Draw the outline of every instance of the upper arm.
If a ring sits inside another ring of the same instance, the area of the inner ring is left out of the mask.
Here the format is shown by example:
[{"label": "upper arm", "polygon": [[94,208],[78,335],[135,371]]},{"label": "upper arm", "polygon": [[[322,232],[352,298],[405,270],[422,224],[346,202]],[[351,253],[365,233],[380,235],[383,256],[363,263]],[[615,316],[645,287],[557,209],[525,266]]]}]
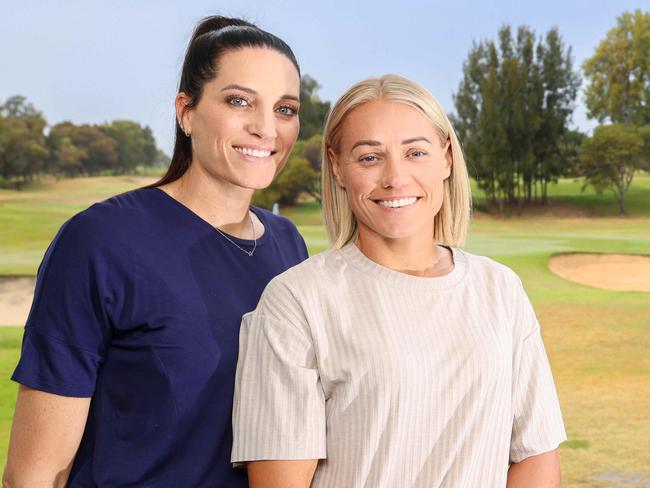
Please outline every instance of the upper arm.
[{"label": "upper arm", "polygon": [[310,486],[318,461],[314,460],[281,460],[255,461],[247,464],[249,485],[252,488],[307,488]]},{"label": "upper arm", "polygon": [[118,287],[111,284],[117,264],[107,255],[106,246],[98,242],[93,233],[95,224],[80,217],[74,218],[63,226],[49,247],[39,268],[33,302],[24,332],[21,356],[12,378],[23,385],[52,394],[77,397],[91,397],[94,391],[97,373],[112,338],[112,322],[108,315],[119,303],[111,291]]},{"label": "upper arm", "polygon": [[557,448],[562,441],[567,440],[559,403],[550,366],[540,332],[540,327],[530,302],[519,283],[518,295],[514,304],[516,325],[522,332],[516,341],[513,364],[513,389],[512,396],[513,422],[510,449],[510,462],[518,463],[529,457],[545,453]]},{"label": "upper arm", "polygon": [[232,462],[279,459],[288,460],[307,460],[324,458],[326,454],[326,431],[325,397],[320,378],[314,343],[308,327],[307,320],[294,296],[276,279],[268,286],[256,311],[244,316],[240,333],[240,348],[236,373],[233,412],[233,437]]},{"label": "upper arm", "polygon": [[508,472],[507,488],[559,488],[561,483],[560,460],[559,451],[556,449],[545,453],[529,457],[518,463],[512,464]]},{"label": "upper arm", "polygon": [[20,386],[14,415],[9,448],[8,458],[3,480],[10,487],[64,486],[82,437],[87,418],[91,398],[66,397],[32,389],[24,386]]}]

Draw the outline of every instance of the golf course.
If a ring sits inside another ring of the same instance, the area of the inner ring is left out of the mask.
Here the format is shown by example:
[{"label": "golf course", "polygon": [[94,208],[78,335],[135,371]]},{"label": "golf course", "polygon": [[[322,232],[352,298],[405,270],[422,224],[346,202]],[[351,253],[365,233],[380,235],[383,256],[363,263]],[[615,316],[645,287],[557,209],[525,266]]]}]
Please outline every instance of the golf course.
[{"label": "golf course", "polygon": [[[582,180],[564,179],[549,188],[549,204],[509,211],[505,216],[491,215],[478,211],[474,213],[465,250],[485,255],[514,269],[520,276],[537,312],[558,391],[569,439],[561,446],[563,487],[650,487],[650,319],[650,263],[650,228],[650,174],[637,173],[626,199],[627,216],[619,216],[617,203],[613,194],[598,195],[588,188],[581,192]],[[20,191],[0,189],[0,325],[0,423],[0,470],[4,466],[17,387],[9,378],[19,357],[23,322],[5,323],[3,305],[24,300],[24,290],[34,276],[47,246],[65,220],[95,202],[154,181],[151,177],[118,176],[41,181],[28,185]],[[296,207],[281,209],[281,213],[293,220],[304,237],[312,255],[326,249],[328,244],[318,205],[315,201],[305,201]],[[475,189],[476,208],[484,208],[481,192]],[[617,261],[601,261],[606,254],[617,255]],[[620,283],[615,289],[607,289],[608,281]],[[629,255],[635,260],[628,265],[624,258]]]}]

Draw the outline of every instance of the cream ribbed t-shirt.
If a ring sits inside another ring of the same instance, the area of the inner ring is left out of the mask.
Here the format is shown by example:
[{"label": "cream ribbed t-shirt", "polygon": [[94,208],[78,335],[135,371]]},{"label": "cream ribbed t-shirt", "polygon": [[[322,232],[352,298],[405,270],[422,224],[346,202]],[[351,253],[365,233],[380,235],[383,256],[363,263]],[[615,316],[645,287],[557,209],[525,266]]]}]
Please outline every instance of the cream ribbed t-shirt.
[{"label": "cream ribbed t-shirt", "polygon": [[518,277],[510,269],[491,260],[453,248],[454,270],[444,277],[427,278],[411,276],[381,266],[367,258],[354,244],[312,257],[270,281],[256,310],[243,316],[233,416],[234,438],[232,461],[320,459],[311,487],[318,488],[505,487],[508,464],[555,449],[566,437],[555,388],[536,317]]}]

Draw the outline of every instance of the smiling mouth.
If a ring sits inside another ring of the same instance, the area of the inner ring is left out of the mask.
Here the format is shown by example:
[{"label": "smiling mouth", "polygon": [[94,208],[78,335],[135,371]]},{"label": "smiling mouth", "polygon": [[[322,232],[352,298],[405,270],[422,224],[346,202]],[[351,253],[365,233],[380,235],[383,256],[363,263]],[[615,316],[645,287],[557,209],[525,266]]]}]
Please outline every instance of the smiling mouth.
[{"label": "smiling mouth", "polygon": [[400,208],[410,206],[414,204],[418,201],[420,197],[407,197],[403,198],[394,199],[378,200],[373,200],[374,202],[383,207],[388,208]]},{"label": "smiling mouth", "polygon": [[276,151],[269,150],[265,149],[256,149],[245,147],[237,146],[233,146],[234,150],[243,155],[258,158],[267,158],[276,153]]}]

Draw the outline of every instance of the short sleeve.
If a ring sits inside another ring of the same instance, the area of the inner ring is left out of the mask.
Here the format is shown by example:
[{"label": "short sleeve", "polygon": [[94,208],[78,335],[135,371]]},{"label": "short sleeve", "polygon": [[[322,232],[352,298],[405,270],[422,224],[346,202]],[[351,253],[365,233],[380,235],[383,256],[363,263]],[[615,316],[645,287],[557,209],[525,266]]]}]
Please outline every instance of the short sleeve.
[{"label": "short sleeve", "polygon": [[76,216],[63,226],[49,247],[39,268],[33,303],[25,328],[20,359],[12,377],[14,381],[35,389],[64,396],[89,397],[94,393],[97,372],[103,358],[111,333],[106,307],[111,298],[107,291],[107,273],[111,265],[106,256],[102,256],[101,247],[96,241],[92,228],[83,216]]},{"label": "short sleeve", "polygon": [[272,281],[265,291],[257,310],[244,316],[240,336],[240,350],[237,368],[233,415],[233,434],[234,440],[231,459],[234,463],[257,460],[279,460],[320,459],[326,457],[325,416],[325,399],[319,376],[313,344],[298,311],[294,298],[276,281]]},{"label": "short sleeve", "polygon": [[513,409],[514,415],[510,451],[510,462],[519,462],[529,457],[556,449],[566,438],[562,416],[550,366],[540,333],[540,328],[529,300],[519,284],[516,320],[524,334],[516,351],[514,360],[513,395]]}]

